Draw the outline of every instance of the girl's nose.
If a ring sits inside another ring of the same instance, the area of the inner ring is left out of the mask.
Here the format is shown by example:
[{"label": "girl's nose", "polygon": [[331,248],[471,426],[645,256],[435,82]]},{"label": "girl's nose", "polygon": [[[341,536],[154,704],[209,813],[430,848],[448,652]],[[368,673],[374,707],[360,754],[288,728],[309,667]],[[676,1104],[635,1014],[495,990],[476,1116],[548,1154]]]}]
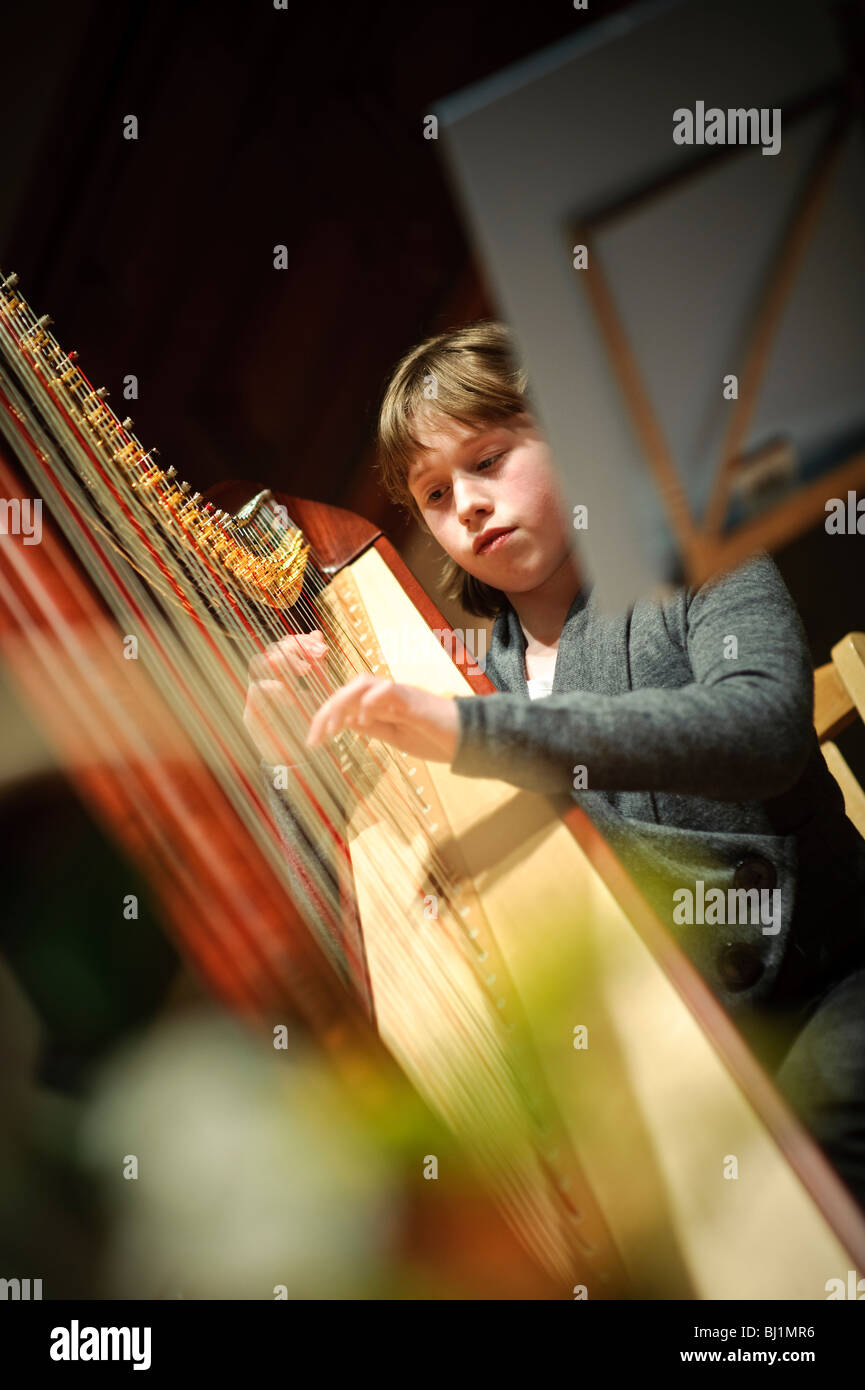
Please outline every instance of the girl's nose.
[{"label": "girl's nose", "polygon": [[491,509],[490,501],[480,479],[476,477],[469,477],[459,480],[455,480],[453,484],[455,508],[459,519],[464,522],[468,522],[479,513],[487,514]]}]

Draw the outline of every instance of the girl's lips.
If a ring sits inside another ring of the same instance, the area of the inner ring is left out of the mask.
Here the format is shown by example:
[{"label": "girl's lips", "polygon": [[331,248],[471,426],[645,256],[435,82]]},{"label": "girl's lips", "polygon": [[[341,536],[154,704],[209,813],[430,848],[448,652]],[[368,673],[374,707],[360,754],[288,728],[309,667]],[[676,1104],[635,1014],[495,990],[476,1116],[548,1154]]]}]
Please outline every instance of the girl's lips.
[{"label": "girl's lips", "polygon": [[510,538],[516,528],[511,528],[501,533],[485,544],[480,547],[476,554],[479,555],[487,554],[498,548]]}]

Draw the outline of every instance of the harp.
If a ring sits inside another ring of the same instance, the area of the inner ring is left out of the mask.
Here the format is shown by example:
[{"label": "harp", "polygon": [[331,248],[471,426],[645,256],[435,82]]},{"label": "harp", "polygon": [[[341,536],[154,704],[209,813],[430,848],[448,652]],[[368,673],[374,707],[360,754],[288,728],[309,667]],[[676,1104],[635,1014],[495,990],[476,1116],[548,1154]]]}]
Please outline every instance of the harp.
[{"label": "harp", "polygon": [[[835,1175],[765,1076],[734,1026],[582,812],[499,782],[464,778],[348,732],[313,756],[265,769],[241,723],[248,660],[281,635],[320,627],[332,640],[338,680],[366,669],[445,694],[486,694],[493,688],[384,536],[359,516],[263,489],[240,506],[226,487],[205,501],[148,453],[31,309],[9,275],[0,288],[0,419],[6,444],[0,466],[8,533],[38,499],[49,515],[37,545],[7,533],[0,548],[0,642],[6,667],[45,727],[82,795],[151,877],[180,948],[227,1006],[266,1031],[289,1003],[331,1052],[352,1036],[373,1053],[382,1046],[459,1138],[509,1223],[565,1297],[820,1298],[828,1281],[865,1264],[865,1222]],[[314,709],[323,692],[312,683],[298,698]]]}]

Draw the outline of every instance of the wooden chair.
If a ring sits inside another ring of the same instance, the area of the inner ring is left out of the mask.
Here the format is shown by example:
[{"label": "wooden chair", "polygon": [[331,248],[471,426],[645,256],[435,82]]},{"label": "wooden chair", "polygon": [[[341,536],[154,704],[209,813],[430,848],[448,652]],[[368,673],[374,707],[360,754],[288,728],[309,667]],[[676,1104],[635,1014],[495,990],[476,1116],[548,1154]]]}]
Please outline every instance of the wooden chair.
[{"label": "wooden chair", "polygon": [[814,723],[821,748],[829,768],[842,790],[847,816],[865,838],[865,793],[835,743],[834,738],[858,717],[865,720],[865,633],[853,632],[848,634],[832,648],[831,661],[815,671]]}]

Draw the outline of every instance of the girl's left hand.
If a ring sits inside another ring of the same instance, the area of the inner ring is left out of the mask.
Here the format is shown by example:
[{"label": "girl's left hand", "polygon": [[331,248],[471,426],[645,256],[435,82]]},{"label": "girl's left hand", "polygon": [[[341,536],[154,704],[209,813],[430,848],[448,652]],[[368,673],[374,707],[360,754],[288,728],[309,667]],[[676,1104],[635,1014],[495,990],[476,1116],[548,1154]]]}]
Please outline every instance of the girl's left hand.
[{"label": "girl's left hand", "polygon": [[347,727],[368,737],[379,739],[421,760],[452,762],[459,742],[459,718],[454,698],[435,695],[420,688],[363,673],[339,689],[322,704],[311,721],[306,743],[313,747]]}]

